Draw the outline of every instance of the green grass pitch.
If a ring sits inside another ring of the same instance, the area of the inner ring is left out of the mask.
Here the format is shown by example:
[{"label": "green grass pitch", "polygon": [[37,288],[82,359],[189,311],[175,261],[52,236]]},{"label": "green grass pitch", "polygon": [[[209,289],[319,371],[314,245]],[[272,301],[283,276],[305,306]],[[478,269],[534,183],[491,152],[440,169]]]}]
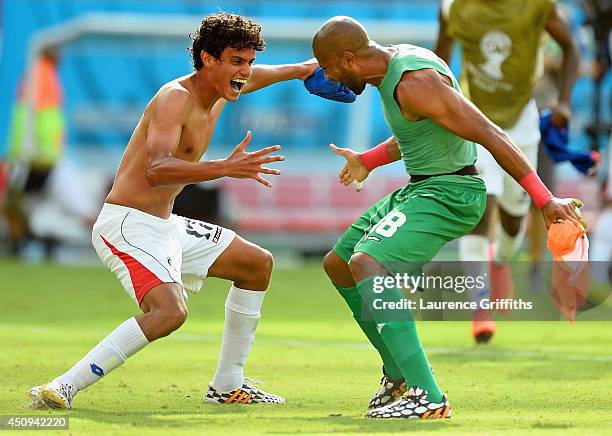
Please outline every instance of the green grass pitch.
[{"label": "green grass pitch", "polygon": [[[467,322],[424,322],[419,325],[420,335],[440,383],[453,405],[453,419],[444,421],[404,421],[366,420],[363,416],[372,393],[377,389],[381,366],[375,351],[368,345],[345,306],[316,263],[294,269],[277,269],[263,309],[263,315],[245,375],[266,381],[262,388],[285,396],[288,403],[280,406],[204,405],[201,398],[214,373],[221,338],[224,301],[229,283],[210,278],[203,291],[189,300],[189,319],[179,331],[153,344],[90,389],[79,393],[69,414],[71,434],[87,435],[102,434],[215,434],[254,433],[285,434],[437,432],[464,434],[560,434],[612,433],[610,405],[612,398],[612,324],[603,322],[500,323],[498,335],[490,346],[473,347]],[[0,414],[28,414],[25,392],[32,386],[46,381],[66,370],[118,324],[138,312],[111,273],[102,268],[22,264],[0,260],[1,309],[0,314]],[[64,414],[60,412],[37,411],[41,414]]]}]

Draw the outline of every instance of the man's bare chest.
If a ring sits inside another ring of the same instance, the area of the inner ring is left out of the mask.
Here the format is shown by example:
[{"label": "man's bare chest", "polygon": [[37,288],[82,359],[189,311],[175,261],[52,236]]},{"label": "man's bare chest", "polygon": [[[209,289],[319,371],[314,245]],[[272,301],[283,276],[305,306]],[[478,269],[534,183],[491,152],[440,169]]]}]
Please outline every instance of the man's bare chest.
[{"label": "man's bare chest", "polygon": [[182,128],[181,135],[178,146],[174,154],[175,157],[188,161],[196,162],[200,160],[208,148],[216,122],[216,117],[207,117],[207,118],[187,124]]}]

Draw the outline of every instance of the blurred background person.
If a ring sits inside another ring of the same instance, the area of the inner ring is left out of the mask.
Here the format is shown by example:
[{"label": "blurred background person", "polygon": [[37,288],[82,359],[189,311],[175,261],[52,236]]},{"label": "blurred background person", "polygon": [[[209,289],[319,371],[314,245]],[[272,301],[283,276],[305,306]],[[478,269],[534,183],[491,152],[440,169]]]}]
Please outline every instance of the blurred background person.
[{"label": "blurred background person", "polygon": [[[540,49],[541,63],[541,74],[537,74],[538,78],[535,84],[533,95],[539,111],[555,106],[558,100],[563,52],[555,40],[545,35]],[[534,290],[544,289],[544,274],[543,263],[546,259],[546,229],[536,206],[532,202],[529,212],[529,221],[527,231],[527,236],[529,248],[529,258],[531,262],[530,276]],[[542,180],[552,192],[556,192],[555,173],[555,162],[545,153],[545,148],[541,144],[538,148],[537,170]]]},{"label": "blurred background person", "polygon": [[610,145],[612,145],[612,135],[611,137],[607,152],[607,163],[605,167],[607,174],[604,184],[604,198],[603,209],[599,217],[595,228],[593,232],[590,256],[591,264],[591,272],[594,278],[599,281],[604,283],[608,282],[612,283],[612,232],[609,230],[612,229],[612,154],[610,151]]},{"label": "blurred background person", "polygon": [[604,122],[601,112],[602,107],[612,108],[612,97],[608,92],[607,99],[604,90],[605,77],[609,77],[612,60],[611,52],[612,42],[612,1],[606,0],[588,0],[584,2],[587,15],[587,24],[592,28],[595,48],[595,55],[593,61],[593,79],[595,83],[595,97],[593,103],[595,113],[593,124],[590,130],[595,148],[602,135],[608,138],[606,163],[602,166],[603,180],[603,208],[593,233],[590,257],[591,261],[591,271],[594,278],[602,282],[612,282],[612,227],[612,135],[610,124]]},{"label": "blurred background person", "polygon": [[35,240],[43,243],[46,258],[52,257],[60,242],[52,230],[33,223],[36,213],[44,207],[45,200],[60,207],[65,213],[74,215],[86,226],[90,227],[93,223],[95,208],[80,187],[78,176],[69,162],[63,161],[65,149],[65,120],[62,110],[64,94],[58,71],[59,51],[56,47],[48,47],[35,61],[32,71],[27,73],[22,77],[12,115],[12,121],[8,152],[6,157],[9,179],[4,207],[4,213],[8,223],[10,242],[10,253],[17,256],[23,255],[29,243]]},{"label": "blurred background person", "polygon": [[[536,167],[540,140],[539,113],[533,94],[537,71],[538,51],[546,30],[562,49],[561,75],[558,100],[552,111],[552,123],[559,127],[567,125],[571,116],[569,103],[573,84],[577,73],[578,51],[569,26],[554,0],[534,0],[530,2],[474,0],[443,0],[440,7],[438,40],[435,49],[436,54],[449,64],[453,42],[459,42],[462,49],[462,76],[465,93],[484,114],[502,128]],[[525,232],[524,217],[529,209],[530,199],[521,187],[506,174],[483,147],[479,145],[477,165],[487,185],[487,207],[484,217],[472,232],[459,240],[459,256],[461,261],[470,263],[470,275],[487,277],[485,265],[489,259],[490,234],[495,210],[499,212],[498,240],[491,254],[489,285],[470,297],[476,301],[486,298],[496,299],[513,298],[514,292],[509,264],[521,247]],[[473,315],[472,334],[477,342],[489,342],[496,328],[490,311],[480,310]]]}]

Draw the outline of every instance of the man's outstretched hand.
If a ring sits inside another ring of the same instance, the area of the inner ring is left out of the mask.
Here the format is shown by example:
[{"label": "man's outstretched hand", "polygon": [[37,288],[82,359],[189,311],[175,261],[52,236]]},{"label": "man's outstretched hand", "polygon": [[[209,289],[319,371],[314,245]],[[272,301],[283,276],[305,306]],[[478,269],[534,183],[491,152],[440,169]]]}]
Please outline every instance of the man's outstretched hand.
[{"label": "man's outstretched hand", "polygon": [[281,171],[262,166],[265,164],[284,160],[284,156],[278,155],[269,156],[270,153],[280,150],[281,146],[277,145],[268,147],[252,152],[247,152],[246,149],[250,142],[251,138],[251,131],[248,131],[244,139],[235,148],[232,153],[224,162],[227,166],[226,175],[230,177],[242,179],[248,178],[253,179],[268,187],[273,186],[270,182],[262,177],[261,174],[280,175]]},{"label": "man's outstretched hand", "polygon": [[354,182],[357,182],[357,191],[361,191],[361,183],[368,177],[369,172],[364,165],[362,160],[358,153],[348,148],[340,148],[330,143],[330,149],[336,154],[345,158],[346,163],[338,175],[341,183],[346,186]]}]

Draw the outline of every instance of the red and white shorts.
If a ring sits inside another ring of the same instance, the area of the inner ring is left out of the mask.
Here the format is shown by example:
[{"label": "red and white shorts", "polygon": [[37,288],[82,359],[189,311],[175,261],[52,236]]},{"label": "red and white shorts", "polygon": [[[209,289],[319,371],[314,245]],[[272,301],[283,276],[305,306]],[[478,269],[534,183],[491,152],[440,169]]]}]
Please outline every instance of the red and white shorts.
[{"label": "red and white shorts", "polygon": [[92,243],[101,261],[116,275],[132,299],[139,305],[148,291],[161,283],[179,283],[183,289],[196,293],[200,290],[208,273],[209,268],[234,239],[235,232],[216,225],[175,215],[165,219],[129,207],[105,203],[93,228]]}]

